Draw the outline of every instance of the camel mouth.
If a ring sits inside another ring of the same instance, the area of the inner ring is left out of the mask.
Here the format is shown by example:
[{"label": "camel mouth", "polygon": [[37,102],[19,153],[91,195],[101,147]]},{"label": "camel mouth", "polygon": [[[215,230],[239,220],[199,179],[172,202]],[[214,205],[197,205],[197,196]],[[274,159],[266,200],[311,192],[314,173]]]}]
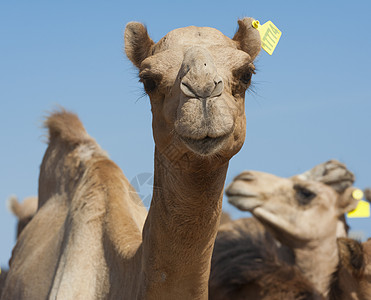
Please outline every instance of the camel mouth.
[{"label": "camel mouth", "polygon": [[251,212],[256,208],[261,206],[262,202],[256,194],[235,194],[227,193],[229,203],[237,208],[242,211],[247,211]]},{"label": "camel mouth", "polygon": [[230,133],[217,137],[213,137],[207,136],[203,138],[199,139],[190,138],[188,137],[180,136],[180,138],[189,149],[194,152],[202,156],[206,156],[214,154],[220,150],[230,135]]}]

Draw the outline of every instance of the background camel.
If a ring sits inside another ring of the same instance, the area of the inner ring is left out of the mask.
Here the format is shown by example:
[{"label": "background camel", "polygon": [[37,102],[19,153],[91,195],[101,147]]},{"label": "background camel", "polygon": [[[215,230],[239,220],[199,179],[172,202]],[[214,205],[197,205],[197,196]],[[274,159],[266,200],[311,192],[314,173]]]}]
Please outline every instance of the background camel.
[{"label": "background camel", "polygon": [[76,115],[62,111],[53,114],[45,121],[49,131],[49,144],[40,169],[38,211],[21,236],[13,251],[10,270],[3,293],[2,299],[42,299],[46,298],[91,299],[207,299],[207,294],[211,255],[220,217],[224,182],[229,160],[243,145],[245,133],[244,97],[254,71],[253,61],[260,51],[260,35],[252,26],[252,18],[239,20],[239,28],[232,40],[213,28],[187,27],[170,32],[156,44],[150,39],[144,26],[137,22],[128,23],[125,32],[125,49],[128,57],[139,70],[139,76],[151,101],[155,147],[154,193],[148,216],[138,197],[121,171],[86,132]]},{"label": "background camel", "polygon": [[[319,293],[315,289],[302,274],[300,270],[295,266],[295,257],[291,249],[277,242],[259,221],[253,217],[234,221],[227,224],[222,224],[218,233],[213,254],[210,282],[210,295],[212,299],[231,299],[249,297],[255,299],[293,299],[319,297]],[[355,176],[347,169],[345,165],[335,160],[331,160],[318,165],[302,174],[296,175],[291,178],[299,178],[303,180],[312,180],[322,182],[330,186],[340,193],[353,184]],[[345,217],[338,222],[337,236],[345,236]]]},{"label": "background camel", "polygon": [[305,180],[295,177],[288,179],[261,172],[247,171],[238,175],[226,191],[231,203],[240,209],[249,211],[283,244],[291,248],[295,255],[295,263],[305,276],[322,295],[327,296],[329,291],[331,274],[335,271],[339,261],[336,240],[338,218],[343,214],[355,208],[358,201],[352,198],[351,194],[354,188],[350,187],[340,194],[330,187],[320,182]]}]

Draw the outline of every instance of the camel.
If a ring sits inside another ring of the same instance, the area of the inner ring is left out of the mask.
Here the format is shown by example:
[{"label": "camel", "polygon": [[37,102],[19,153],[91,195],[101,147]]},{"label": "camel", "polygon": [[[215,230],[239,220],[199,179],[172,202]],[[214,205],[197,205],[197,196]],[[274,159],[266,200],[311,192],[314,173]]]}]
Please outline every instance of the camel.
[{"label": "camel", "polygon": [[320,182],[303,179],[298,176],[291,178],[281,178],[271,174],[254,171],[245,171],[236,177],[226,191],[230,203],[242,210],[249,211],[283,244],[292,249],[295,255],[295,264],[304,275],[323,296],[327,298],[330,288],[331,274],[336,270],[339,260],[336,239],[336,235],[339,217],[345,213],[354,209],[359,202],[352,197],[353,187],[349,187],[341,193],[336,192],[332,187]]},{"label": "camel", "polygon": [[371,240],[362,243],[349,238],[340,238],[337,240],[339,252],[339,263],[338,267],[334,273],[332,279],[329,297],[330,300],[364,300],[371,299]]},{"label": "camel", "polygon": [[265,300],[277,300],[281,299],[290,300],[298,300],[323,299],[319,293],[307,279],[303,275],[297,267],[293,265],[294,261],[291,250],[279,244],[257,219],[253,218],[243,218],[221,225],[215,243],[212,259],[209,287],[210,300],[240,300],[244,299]]},{"label": "camel", "polygon": [[28,223],[29,223],[36,212],[37,211],[38,201],[37,197],[26,197],[21,204],[18,200],[17,197],[13,196],[9,198],[8,202],[8,206],[11,212],[16,216],[18,220],[17,229],[17,238],[18,238],[20,234]]},{"label": "camel", "polygon": [[[209,286],[210,290],[210,299],[236,299],[240,298],[263,299],[318,299],[319,294],[303,275],[297,267],[293,266],[295,259],[291,249],[281,244],[278,247],[277,242],[259,221],[254,218],[246,218],[234,221],[230,221],[227,225],[221,224],[215,244],[213,256]],[[316,166],[310,170],[292,177],[304,180],[315,180],[330,186],[340,193],[353,184],[355,176],[347,169],[345,165],[335,160],[331,160]],[[346,236],[346,223],[344,217],[338,223],[337,236]]]},{"label": "camel", "polygon": [[153,118],[152,126],[155,144],[154,165],[154,186],[152,202],[148,213],[122,172],[87,133],[76,115],[63,111],[54,112],[45,122],[49,132],[49,143],[40,168],[38,211],[21,235],[13,251],[2,299],[203,299],[207,299],[211,256],[220,218],[224,183],[229,161],[243,146],[246,124],[244,106],[245,91],[249,87],[254,69],[253,62],[261,48],[260,34],[252,26],[252,17],[238,20],[239,27],[232,40],[213,28],[194,26],[173,30],[155,44],[141,23],[129,22],[125,30],[125,50],[128,57],[139,70],[139,76],[150,99]]}]

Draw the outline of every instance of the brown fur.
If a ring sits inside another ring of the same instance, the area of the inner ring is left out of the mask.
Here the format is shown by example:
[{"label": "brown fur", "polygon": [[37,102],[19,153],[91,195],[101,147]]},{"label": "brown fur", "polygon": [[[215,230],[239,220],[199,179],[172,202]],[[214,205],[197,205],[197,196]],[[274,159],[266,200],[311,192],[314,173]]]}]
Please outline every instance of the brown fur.
[{"label": "brown fur", "polygon": [[287,252],[291,250],[279,246],[273,238],[257,220],[253,218],[247,218],[234,221],[221,227],[217,237],[213,254],[211,272],[209,285],[210,295],[210,299],[216,300],[239,299],[252,299],[256,300],[263,299],[285,299],[289,300],[300,299],[323,299],[320,295],[296,267],[287,263]]},{"label": "brown fur", "polygon": [[8,270],[1,269],[0,280],[0,296],[1,298],[3,287],[4,289],[5,282],[8,272]]},{"label": "brown fur", "polygon": [[[253,61],[248,53],[238,50],[236,40],[231,40],[213,28],[186,27],[172,31],[154,46],[143,25],[131,21],[125,31],[125,48],[128,56],[139,69],[140,77],[151,100],[155,146],[154,191],[148,216],[139,198],[121,171],[90,136],[86,133],[76,115],[62,111],[53,114],[45,121],[49,129],[50,141],[40,169],[39,186],[39,210],[24,231],[13,250],[10,273],[7,278],[3,299],[38,299],[42,298],[83,299],[207,299],[211,256],[220,218],[224,183],[229,161],[242,147],[245,135],[244,95],[251,82],[246,80],[253,73]],[[240,36],[240,40],[252,37]]]},{"label": "brown fur", "polygon": [[363,243],[347,238],[338,238],[339,258],[339,264],[337,269],[334,273],[332,277],[331,290],[329,296],[329,300],[365,300],[371,298],[371,240]]}]

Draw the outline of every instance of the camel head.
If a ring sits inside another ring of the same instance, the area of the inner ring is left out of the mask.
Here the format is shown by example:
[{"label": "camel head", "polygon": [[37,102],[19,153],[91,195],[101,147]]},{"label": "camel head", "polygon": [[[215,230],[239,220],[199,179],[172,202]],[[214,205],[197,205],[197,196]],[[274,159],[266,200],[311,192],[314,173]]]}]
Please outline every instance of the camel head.
[{"label": "camel head", "polygon": [[125,50],[128,57],[139,70],[139,77],[150,99],[153,117],[153,132],[156,148],[162,152],[171,145],[184,154],[191,153],[200,158],[215,155],[229,159],[241,148],[244,141],[246,123],[244,109],[244,100],[246,91],[250,85],[255,68],[253,62],[260,50],[261,46],[259,32],[252,27],[253,18],[245,18],[238,21],[239,27],[234,37],[230,39],[214,28],[192,26],[173,30],[156,43],[150,38],[145,27],[141,23],[133,22],[128,23],[125,30]]},{"label": "camel head", "polygon": [[[350,187],[354,184],[355,178],[354,174],[349,170],[347,169],[346,165],[336,160],[330,160],[325,162],[315,166],[315,167],[299,175],[293,176],[303,180],[308,180],[321,182],[331,187],[339,193],[343,193],[346,189]],[[336,236],[339,237],[345,237],[348,235],[349,227],[347,223],[344,215],[339,217]]]},{"label": "camel head", "polygon": [[352,210],[357,206],[358,200],[353,199],[352,194],[354,188],[350,187],[342,193],[338,193],[331,187],[317,181],[303,180],[297,177],[289,178],[282,178],[268,173],[253,171],[245,171],[235,178],[226,191],[230,203],[240,209],[245,211],[249,211],[263,223],[282,242],[291,247],[295,247],[297,243],[318,241],[320,239],[336,235],[338,219],[342,214]]}]

